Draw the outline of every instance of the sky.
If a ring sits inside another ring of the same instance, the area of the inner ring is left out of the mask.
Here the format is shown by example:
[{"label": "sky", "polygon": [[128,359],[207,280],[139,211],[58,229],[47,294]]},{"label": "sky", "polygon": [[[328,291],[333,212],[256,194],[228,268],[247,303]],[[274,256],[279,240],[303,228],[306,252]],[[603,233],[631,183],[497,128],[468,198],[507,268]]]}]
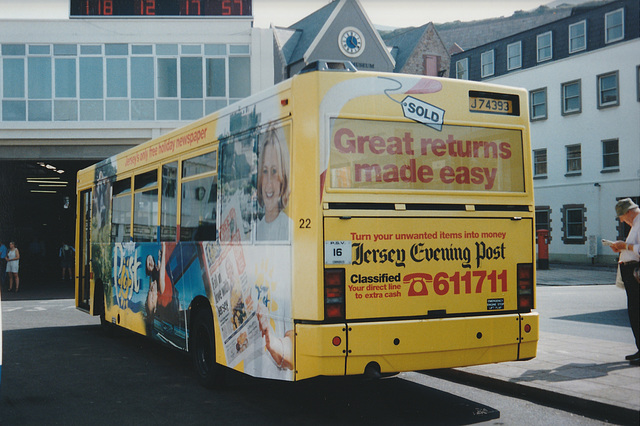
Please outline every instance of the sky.
[{"label": "sky", "polygon": [[[399,27],[420,26],[429,22],[442,23],[458,20],[467,21],[497,17],[507,17],[520,10],[527,11],[534,9],[543,4],[551,3],[551,0],[359,0],[373,24],[377,26]],[[271,25],[283,27],[289,26],[327,4],[331,0],[253,0],[254,27],[267,28]],[[0,19],[67,19],[69,11],[69,0],[0,0]]]}]

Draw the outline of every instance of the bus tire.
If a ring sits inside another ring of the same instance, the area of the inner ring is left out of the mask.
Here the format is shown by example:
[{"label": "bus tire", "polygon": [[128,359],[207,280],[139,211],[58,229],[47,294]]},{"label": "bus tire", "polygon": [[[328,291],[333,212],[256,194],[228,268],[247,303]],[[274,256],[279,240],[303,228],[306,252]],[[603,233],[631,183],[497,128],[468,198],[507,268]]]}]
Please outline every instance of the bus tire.
[{"label": "bus tire", "polygon": [[216,363],[215,354],[215,339],[212,315],[210,309],[199,309],[195,312],[191,330],[191,341],[190,350],[198,380],[200,384],[207,388],[213,388],[222,385],[224,380],[222,367]]}]

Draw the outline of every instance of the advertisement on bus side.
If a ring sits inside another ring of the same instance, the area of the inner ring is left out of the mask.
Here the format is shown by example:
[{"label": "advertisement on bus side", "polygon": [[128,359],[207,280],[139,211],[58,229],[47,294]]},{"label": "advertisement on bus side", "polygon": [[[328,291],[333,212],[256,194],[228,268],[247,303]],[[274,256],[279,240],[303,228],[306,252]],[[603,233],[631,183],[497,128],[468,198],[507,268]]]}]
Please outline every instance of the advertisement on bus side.
[{"label": "advertisement on bus side", "polygon": [[[129,211],[131,183],[125,179],[114,181],[119,169],[127,170],[161,158],[165,159],[188,146],[201,146],[210,138],[215,126],[203,125],[182,135],[169,137],[105,164],[95,175],[96,184],[93,199],[92,236],[93,268],[97,281],[104,284],[106,320],[180,349],[187,350],[189,346],[189,308],[193,300],[201,296],[209,300],[223,346],[218,348],[217,361],[224,365],[258,377],[293,380],[293,322],[291,318],[291,247],[292,221],[288,214],[290,161],[290,125],[258,127],[262,114],[253,107],[236,112],[218,125],[218,155],[198,156],[193,163],[183,162],[183,177],[193,168],[196,177],[183,182],[181,189],[181,227],[157,227],[135,223],[131,230]],[[163,176],[163,203],[178,199],[176,186],[166,185],[177,173],[168,173]],[[204,178],[198,179],[204,168],[207,161],[215,165]],[[121,181],[129,185],[124,192],[115,191]],[[175,240],[179,231],[180,241],[154,241],[159,238]],[[128,241],[131,235],[141,241]]]}]

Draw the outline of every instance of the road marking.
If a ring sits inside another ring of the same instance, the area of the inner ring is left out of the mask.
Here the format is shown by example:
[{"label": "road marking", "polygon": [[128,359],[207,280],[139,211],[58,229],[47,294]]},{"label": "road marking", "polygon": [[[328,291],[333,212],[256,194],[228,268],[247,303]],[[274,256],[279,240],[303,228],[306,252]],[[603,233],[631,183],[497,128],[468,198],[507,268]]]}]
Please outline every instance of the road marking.
[{"label": "road marking", "polygon": [[5,314],[8,313],[20,311],[29,312],[40,312],[54,310],[67,310],[76,309],[74,299],[68,300],[61,300],[39,301],[35,302],[31,301],[2,301],[2,310]]}]

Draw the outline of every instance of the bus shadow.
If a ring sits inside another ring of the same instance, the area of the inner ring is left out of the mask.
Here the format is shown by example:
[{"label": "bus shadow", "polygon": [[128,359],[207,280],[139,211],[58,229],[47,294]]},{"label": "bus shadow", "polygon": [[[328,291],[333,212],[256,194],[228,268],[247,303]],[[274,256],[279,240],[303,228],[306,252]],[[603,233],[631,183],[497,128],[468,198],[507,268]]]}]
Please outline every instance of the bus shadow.
[{"label": "bus shadow", "polygon": [[618,310],[613,310],[596,312],[581,314],[556,317],[551,318],[557,320],[564,320],[599,324],[606,325],[610,325],[622,327],[629,327],[629,322],[627,309],[620,309]]},{"label": "bus shadow", "polygon": [[187,422],[193,424],[240,424],[247,423],[289,425],[418,424],[472,424],[500,418],[500,413],[491,407],[441,391],[397,378],[368,381],[357,378],[316,378],[294,383],[257,379],[227,369],[225,385],[213,390],[207,390],[198,385],[187,355],[128,332],[119,333],[115,338],[105,337],[98,325],[11,330],[4,333],[4,353],[0,418],[1,424],[72,424],[90,419],[92,424],[163,424]]},{"label": "bus shadow", "polygon": [[265,415],[266,424],[279,424],[283,420],[277,413],[287,413],[285,418],[291,416],[309,425],[324,424],[343,424],[382,425],[401,424],[405,425],[440,424],[455,425],[472,424],[496,419],[500,417],[499,411],[485,405],[441,391],[393,377],[379,380],[367,380],[355,377],[341,378],[325,377],[315,378],[296,383],[287,383],[249,378],[233,373],[238,382],[228,385],[227,391],[232,391],[247,402],[264,408],[277,407],[273,412]]},{"label": "bus shadow", "polygon": [[631,369],[636,368],[627,362],[619,361],[620,362],[598,363],[572,363],[559,366],[551,369],[529,370],[525,371],[520,377],[510,379],[511,382],[532,382],[536,381],[555,382],[562,382],[586,379],[591,379],[608,376],[611,372],[624,369]]}]

